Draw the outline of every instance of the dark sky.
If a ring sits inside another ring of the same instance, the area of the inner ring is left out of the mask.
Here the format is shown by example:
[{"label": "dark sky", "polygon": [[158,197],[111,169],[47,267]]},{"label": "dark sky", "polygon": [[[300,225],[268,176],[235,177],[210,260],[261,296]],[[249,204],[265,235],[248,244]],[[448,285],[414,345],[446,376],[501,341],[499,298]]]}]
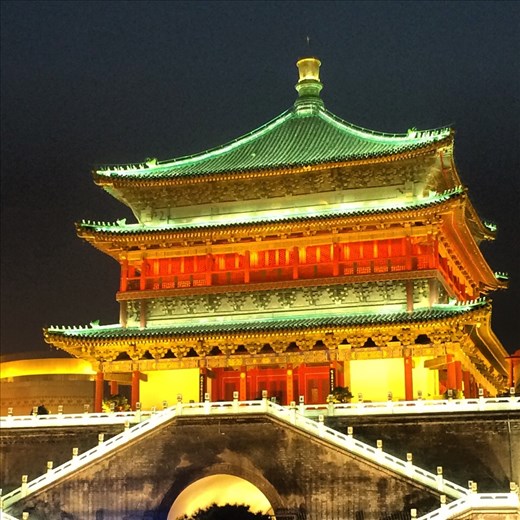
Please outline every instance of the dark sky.
[{"label": "dark sky", "polygon": [[118,322],[118,307],[115,301],[119,271],[116,263],[75,236],[74,222],[84,219],[112,221],[132,214],[92,183],[91,169],[98,164],[142,161],[148,157],[166,159],[208,149],[251,130],[289,108],[296,98],[296,59],[307,54],[306,35],[311,37],[311,52],[322,60],[323,98],[328,109],[345,120],[371,129],[393,132],[452,125],[456,128],[455,155],[459,172],[481,217],[498,224],[498,239],[482,248],[493,270],[510,272],[510,289],[494,294],[493,328],[509,352],[519,348],[520,249],[517,241],[520,222],[519,184],[520,2],[196,2],[39,2],[1,1],[1,197],[1,352],[49,351],[40,331],[46,325],[83,325],[100,318],[102,324]]}]

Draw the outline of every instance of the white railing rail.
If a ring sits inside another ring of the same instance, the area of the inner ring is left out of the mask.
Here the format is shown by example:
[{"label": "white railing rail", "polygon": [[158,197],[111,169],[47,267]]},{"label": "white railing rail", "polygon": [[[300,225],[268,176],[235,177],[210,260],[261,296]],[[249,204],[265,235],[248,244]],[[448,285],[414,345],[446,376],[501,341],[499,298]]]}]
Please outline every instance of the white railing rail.
[{"label": "white railing rail", "polygon": [[467,494],[469,490],[443,478],[442,474],[434,474],[416,466],[410,461],[405,461],[358,440],[354,439],[352,435],[342,433],[325,425],[321,416],[317,422],[298,413],[296,407],[287,408],[276,405],[272,403],[268,403],[271,410],[270,413],[278,418],[283,419],[294,426],[323,439],[328,442],[395,472],[412,479],[451,497],[458,498]]},{"label": "white railing rail", "polygon": [[520,410],[520,396],[506,397],[461,399],[427,400],[421,399],[410,401],[394,401],[390,400],[381,402],[360,402],[325,404],[307,405],[299,405],[301,413],[309,417],[317,416],[323,414],[338,416],[383,415],[412,415],[440,413],[478,412],[489,411],[509,411]]},{"label": "white railing rail", "polygon": [[3,416],[0,417],[0,429],[19,428],[29,428],[44,427],[42,428],[65,426],[110,425],[117,424],[138,423],[156,413],[155,411],[130,411],[126,412],[115,412],[52,414],[40,415],[23,415],[17,416],[13,415]]},{"label": "white railing rail", "polygon": [[[362,402],[319,404],[308,405],[304,404],[298,404],[298,412],[303,416],[316,418],[320,415],[335,416],[396,415],[412,415],[442,413],[507,411],[520,410],[520,396],[513,397],[460,399],[400,401]],[[123,412],[79,413],[63,413],[44,415],[9,415],[0,417],[0,429],[7,428],[25,428],[63,426],[74,426],[110,424],[138,423],[156,413],[153,409]],[[225,403],[213,403],[214,406]]]},{"label": "white railing rail", "polygon": [[16,518],[0,510],[0,520],[20,520]]},{"label": "white railing rail", "polygon": [[176,406],[167,408],[156,413],[130,428],[129,423],[123,432],[80,455],[73,456],[71,460],[54,469],[50,469],[43,475],[29,482],[24,483],[18,488],[1,498],[4,507],[8,507],[25,497],[67,476],[148,432],[177,416],[255,414],[264,413],[272,416],[325,441],[372,462],[414,480],[453,498],[459,498],[467,494],[469,490],[412,464],[411,461],[404,461],[356,439],[324,425],[322,415],[318,421],[305,417],[299,413],[296,406],[284,407],[264,399],[253,401],[235,401],[213,403],[208,401],[201,403],[184,403],[178,402]]},{"label": "white railing rail", "polygon": [[99,444],[93,448],[80,455],[79,454],[63,464],[53,469],[48,470],[46,473],[27,483],[22,483],[22,485],[6,495],[0,498],[1,503],[4,508],[12,505],[28,495],[38,491],[47,486],[71,474],[78,469],[99,459],[118,448],[134,440],[176,416],[177,407],[171,407],[160,411],[130,428],[126,428],[123,432]]},{"label": "white railing rail", "polygon": [[467,495],[448,504],[443,505],[438,509],[416,519],[418,520],[448,520],[471,511],[493,511],[520,513],[520,503],[518,494],[514,492],[508,493],[472,493]]}]

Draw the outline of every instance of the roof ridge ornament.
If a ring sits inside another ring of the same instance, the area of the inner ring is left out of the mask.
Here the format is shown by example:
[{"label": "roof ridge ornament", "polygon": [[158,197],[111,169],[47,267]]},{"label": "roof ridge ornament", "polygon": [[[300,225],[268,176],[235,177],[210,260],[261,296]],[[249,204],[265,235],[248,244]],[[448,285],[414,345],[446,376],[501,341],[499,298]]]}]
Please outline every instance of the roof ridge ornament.
[{"label": "roof ridge ornament", "polygon": [[298,98],[295,103],[295,107],[298,111],[303,108],[307,109],[318,108],[323,108],[324,104],[320,96],[323,85],[320,81],[319,71],[321,64],[320,60],[314,57],[306,57],[298,60],[296,64],[299,71],[299,79],[295,87],[298,92]]}]

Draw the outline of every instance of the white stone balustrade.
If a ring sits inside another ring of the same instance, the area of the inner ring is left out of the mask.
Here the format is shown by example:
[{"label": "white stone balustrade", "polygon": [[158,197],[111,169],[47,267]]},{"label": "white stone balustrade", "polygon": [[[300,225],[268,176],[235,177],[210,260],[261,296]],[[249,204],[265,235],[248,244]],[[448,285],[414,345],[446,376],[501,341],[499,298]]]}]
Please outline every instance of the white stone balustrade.
[{"label": "white stone balustrade", "polygon": [[[91,424],[120,424],[125,426],[123,432],[106,441],[99,437],[97,446],[82,454],[75,454],[71,460],[56,468],[48,467],[46,473],[30,482],[23,482],[21,487],[2,497],[3,507],[8,507],[29,494],[40,490],[135,439],[177,416],[256,414],[266,414],[322,439],[338,447],[376,463],[390,470],[413,479],[455,500],[442,509],[454,514],[453,503],[465,507],[478,502],[479,506],[489,503],[490,497],[498,497],[505,505],[518,503],[518,492],[495,494],[478,494],[473,486],[469,490],[443,478],[441,467],[437,468],[437,475],[413,465],[411,454],[405,461],[382,451],[382,442],[374,447],[353,438],[350,426],[347,435],[324,425],[324,416],[330,410],[328,405],[304,405],[301,401],[299,406],[284,407],[266,399],[251,401],[239,401],[238,396],[230,402],[183,403],[180,395],[178,401],[174,407],[167,407],[160,410],[97,414],[65,414],[34,416],[9,416],[0,418],[1,428],[69,426]],[[370,413],[406,413],[461,411],[503,410],[520,409],[520,398],[515,397],[467,400],[451,400],[449,410],[445,406],[446,401],[422,401],[422,406],[418,408],[415,401],[397,402],[390,409],[386,403],[343,403],[334,405],[334,415],[350,415]],[[430,516],[419,517],[423,520],[451,518],[450,516]],[[477,497],[472,503],[467,496]],[[303,408],[304,415],[300,413]]]}]

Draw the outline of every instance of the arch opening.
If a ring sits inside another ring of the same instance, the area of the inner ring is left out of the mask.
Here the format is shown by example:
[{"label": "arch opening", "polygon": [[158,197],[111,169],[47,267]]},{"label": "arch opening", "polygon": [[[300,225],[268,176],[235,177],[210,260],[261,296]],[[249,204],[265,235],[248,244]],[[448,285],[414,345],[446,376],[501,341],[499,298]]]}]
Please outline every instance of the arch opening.
[{"label": "arch opening", "polygon": [[235,505],[249,505],[251,511],[274,515],[274,511],[269,501],[262,491],[249,481],[233,475],[225,474],[215,474],[197,480],[184,489],[176,498],[168,514],[167,520],[176,520],[184,515],[189,516],[200,509],[204,509],[213,504],[221,506],[228,504]]}]

